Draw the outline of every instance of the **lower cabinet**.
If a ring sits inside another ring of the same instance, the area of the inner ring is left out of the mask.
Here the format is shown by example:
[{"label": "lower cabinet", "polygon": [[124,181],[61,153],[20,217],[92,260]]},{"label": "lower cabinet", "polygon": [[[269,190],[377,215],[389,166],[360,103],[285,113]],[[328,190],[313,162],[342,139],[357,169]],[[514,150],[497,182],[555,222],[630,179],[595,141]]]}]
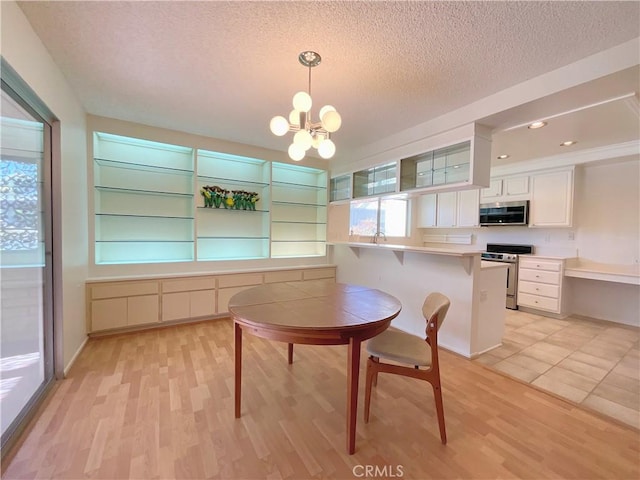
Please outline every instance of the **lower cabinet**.
[{"label": "lower cabinet", "polygon": [[87,291],[89,310],[89,331],[103,330],[155,323],[159,322],[159,292],[158,283],[154,281],[148,282],[129,282],[110,282],[102,284],[93,284],[88,286]]},{"label": "lower cabinet", "polygon": [[518,281],[518,290],[517,301],[518,305],[552,313],[560,316],[564,316],[563,296],[564,260],[560,259],[540,258],[530,258],[520,257]]},{"label": "lower cabinet", "polygon": [[227,313],[229,300],[238,292],[264,283],[273,283],[295,281],[306,281],[323,279],[336,280],[336,266],[320,266],[292,268],[241,273],[225,273],[213,276],[172,277],[146,280],[99,281],[86,283],[87,307],[87,325],[90,333],[144,326],[154,323],[204,319],[222,316]]}]

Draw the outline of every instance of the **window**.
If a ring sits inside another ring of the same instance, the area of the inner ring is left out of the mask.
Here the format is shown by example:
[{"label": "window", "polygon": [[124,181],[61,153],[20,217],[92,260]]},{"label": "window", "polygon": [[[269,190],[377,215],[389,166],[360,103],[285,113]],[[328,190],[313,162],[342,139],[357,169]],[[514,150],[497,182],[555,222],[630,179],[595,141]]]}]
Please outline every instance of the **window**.
[{"label": "window", "polygon": [[407,237],[407,200],[396,198],[379,198],[359,201],[352,201],[350,207],[350,235],[373,236],[377,234],[389,237]]}]

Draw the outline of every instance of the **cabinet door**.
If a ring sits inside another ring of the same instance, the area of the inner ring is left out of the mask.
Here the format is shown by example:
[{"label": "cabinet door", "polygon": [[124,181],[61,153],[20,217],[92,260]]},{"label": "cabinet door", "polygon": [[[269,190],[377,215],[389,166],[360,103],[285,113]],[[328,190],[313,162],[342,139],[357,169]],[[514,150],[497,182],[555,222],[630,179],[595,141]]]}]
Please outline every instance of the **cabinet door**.
[{"label": "cabinet door", "polygon": [[505,178],[503,182],[504,188],[504,195],[508,197],[519,196],[526,196],[529,192],[529,176],[519,176],[517,177],[511,177]]},{"label": "cabinet door", "polygon": [[91,305],[91,330],[96,331],[127,326],[127,298],[115,298],[113,299],[92,300]]},{"label": "cabinet door", "polygon": [[209,316],[213,316],[216,312],[216,305],[215,290],[204,290],[198,291],[190,292],[189,305],[189,314],[190,318],[195,318]]},{"label": "cabinet door", "polygon": [[489,187],[485,188],[481,190],[481,196],[483,199],[487,199],[495,197],[498,197],[502,195],[502,179],[491,179]]},{"label": "cabinet door", "polygon": [[466,190],[458,192],[457,226],[460,227],[474,227],[479,226],[479,191],[474,189],[475,190]]},{"label": "cabinet door", "polygon": [[566,170],[564,171],[545,173],[534,175],[531,179],[532,193],[530,219],[530,226],[535,227],[562,227],[571,226],[572,222],[573,176],[573,170]]},{"label": "cabinet door", "polygon": [[167,293],[162,295],[162,321],[167,321],[184,319],[189,318],[189,292],[181,292],[177,293]]},{"label": "cabinet door", "polygon": [[455,227],[457,218],[457,192],[448,192],[439,194],[438,193],[437,204],[437,218],[436,222],[438,227]]},{"label": "cabinet door", "polygon": [[127,325],[135,325],[151,323],[156,323],[159,319],[159,295],[149,295],[147,296],[128,297],[127,302]]},{"label": "cabinet door", "polygon": [[430,194],[426,195],[422,195],[418,197],[418,209],[417,228],[427,228],[436,226],[436,194]]}]

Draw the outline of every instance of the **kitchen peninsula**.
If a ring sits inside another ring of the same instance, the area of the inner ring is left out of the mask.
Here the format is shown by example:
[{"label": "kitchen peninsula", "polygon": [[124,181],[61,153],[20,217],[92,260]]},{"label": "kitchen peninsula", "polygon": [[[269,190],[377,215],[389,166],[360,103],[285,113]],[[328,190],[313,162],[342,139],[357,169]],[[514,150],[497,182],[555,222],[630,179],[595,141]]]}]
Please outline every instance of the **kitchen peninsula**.
[{"label": "kitchen peninsula", "polygon": [[481,261],[481,250],[464,246],[424,247],[354,242],[334,242],[329,245],[329,261],[341,265],[337,272],[337,281],[362,285],[380,289],[398,298],[402,304],[402,312],[391,324],[397,328],[424,338],[425,332],[425,322],[421,312],[422,305],[428,293],[438,291],[450,298],[451,307],[439,333],[439,346],[469,358],[473,358],[500,345],[504,330],[506,285],[506,264]]}]

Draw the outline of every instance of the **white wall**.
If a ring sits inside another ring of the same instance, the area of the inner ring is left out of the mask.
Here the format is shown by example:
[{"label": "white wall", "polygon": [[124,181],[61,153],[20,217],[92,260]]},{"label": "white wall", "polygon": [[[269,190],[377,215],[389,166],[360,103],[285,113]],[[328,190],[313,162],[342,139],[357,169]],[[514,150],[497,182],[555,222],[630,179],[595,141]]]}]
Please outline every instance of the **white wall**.
[{"label": "white wall", "polygon": [[86,143],[85,112],[63,75],[15,2],[3,0],[0,4],[1,20],[1,54],[55,115],[60,121],[59,126],[61,150],[58,155],[59,167],[59,176],[53,180],[55,214],[61,227],[54,232],[54,251],[59,262],[54,268],[58,292],[56,311],[63,322],[63,346],[63,365],[68,365],[86,338],[84,292],[84,281],[87,275],[87,200],[86,191],[83,187],[86,181]]}]

